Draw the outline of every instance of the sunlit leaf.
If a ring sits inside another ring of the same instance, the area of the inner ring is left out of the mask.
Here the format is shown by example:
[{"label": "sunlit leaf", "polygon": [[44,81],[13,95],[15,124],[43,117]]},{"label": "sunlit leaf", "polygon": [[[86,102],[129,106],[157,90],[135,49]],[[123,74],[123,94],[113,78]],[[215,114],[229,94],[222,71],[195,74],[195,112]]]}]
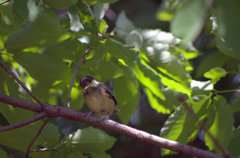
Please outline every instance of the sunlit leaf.
[{"label": "sunlit leaf", "polygon": [[112,38],[107,38],[107,39],[104,44],[105,49],[112,55],[118,59],[120,58],[120,59],[124,60],[127,64],[128,65],[133,65],[131,66],[135,65],[137,57],[137,56],[136,52],[135,52],[131,50],[127,47],[125,46],[120,42]]},{"label": "sunlit leaf", "polygon": [[[200,128],[196,121],[195,121],[189,113],[183,106],[178,106],[180,107],[177,107],[175,112],[170,115],[168,120],[165,123],[163,127],[160,132],[160,136],[161,136],[168,139],[177,141],[182,143],[186,143],[191,140],[193,140],[196,136],[196,134]],[[209,105],[209,97],[207,96],[198,96],[195,101],[188,105],[193,105],[191,106],[190,107],[200,119],[205,114],[207,110],[207,106]],[[172,153],[170,150],[163,149],[163,155],[164,155]]]},{"label": "sunlit leaf", "polygon": [[224,69],[217,67],[216,68],[212,68],[212,69],[205,73],[204,72],[204,77],[211,79],[211,82],[214,84],[216,84],[221,78],[226,76],[227,74],[227,73]]},{"label": "sunlit leaf", "polygon": [[[231,138],[232,134],[233,122],[233,118],[231,108],[226,104],[226,100],[221,96],[216,96],[213,103],[216,109],[216,110],[213,122],[210,127],[209,130],[209,131],[218,141],[225,149],[227,148],[227,144],[228,144]],[[205,134],[206,145],[209,147],[210,150],[214,150],[220,153],[220,152],[217,146],[216,145],[206,133]]]}]

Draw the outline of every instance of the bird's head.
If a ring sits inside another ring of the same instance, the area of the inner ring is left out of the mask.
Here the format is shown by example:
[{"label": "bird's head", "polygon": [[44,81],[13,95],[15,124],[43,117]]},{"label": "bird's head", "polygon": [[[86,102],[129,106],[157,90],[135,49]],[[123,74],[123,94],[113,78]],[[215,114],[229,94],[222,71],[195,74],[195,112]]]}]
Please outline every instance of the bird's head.
[{"label": "bird's head", "polygon": [[81,87],[85,89],[89,84],[91,84],[94,79],[92,79],[94,78],[90,76],[86,76],[82,78],[80,82]]}]

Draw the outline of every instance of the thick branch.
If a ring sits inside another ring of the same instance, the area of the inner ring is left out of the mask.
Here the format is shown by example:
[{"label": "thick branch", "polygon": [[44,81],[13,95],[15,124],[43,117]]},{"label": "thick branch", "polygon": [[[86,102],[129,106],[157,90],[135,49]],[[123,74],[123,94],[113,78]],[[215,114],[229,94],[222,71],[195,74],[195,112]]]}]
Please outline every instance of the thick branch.
[{"label": "thick branch", "polygon": [[44,112],[42,112],[26,120],[13,124],[1,127],[0,128],[0,132],[8,131],[14,129],[21,127],[22,127],[31,123],[39,120],[45,117],[46,117],[46,113]]},{"label": "thick branch", "polygon": [[[169,140],[166,139],[155,135],[150,134],[146,132],[139,130],[133,128],[119,123],[112,120],[108,120],[93,116],[87,115],[84,113],[75,111],[69,108],[57,106],[53,106],[48,104],[44,104],[46,107],[45,112],[49,115],[47,116],[58,117],[62,117],[67,118],[72,120],[81,121],[86,123],[92,125],[102,128],[111,130],[127,136],[129,136],[143,142],[146,142],[154,145],[157,146],[169,149],[176,152],[191,156],[192,157],[207,158],[205,157],[212,158],[220,158],[222,157],[218,155],[210,152],[186,145],[180,143],[175,141]],[[29,110],[37,112],[41,109],[41,106],[37,104],[7,96],[4,94],[0,94],[0,101],[15,106]]]}]

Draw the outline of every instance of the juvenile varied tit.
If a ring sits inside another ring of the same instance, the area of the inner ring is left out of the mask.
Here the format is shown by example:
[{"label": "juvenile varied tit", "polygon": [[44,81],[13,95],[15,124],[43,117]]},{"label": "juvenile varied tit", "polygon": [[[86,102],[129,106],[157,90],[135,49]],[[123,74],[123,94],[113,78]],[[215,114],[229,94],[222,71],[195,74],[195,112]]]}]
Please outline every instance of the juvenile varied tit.
[{"label": "juvenile varied tit", "polygon": [[83,97],[86,103],[93,114],[99,116],[107,116],[111,114],[111,113],[115,113],[119,110],[115,107],[119,104],[118,103],[113,94],[111,90],[103,83],[99,82],[91,77],[92,76],[86,76],[81,79],[80,84],[83,89]]}]

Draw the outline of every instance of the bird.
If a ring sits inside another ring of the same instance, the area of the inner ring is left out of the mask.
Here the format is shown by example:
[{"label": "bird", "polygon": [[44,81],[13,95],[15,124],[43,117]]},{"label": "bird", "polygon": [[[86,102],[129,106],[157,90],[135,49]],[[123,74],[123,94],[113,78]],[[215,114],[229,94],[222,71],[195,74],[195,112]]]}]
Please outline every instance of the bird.
[{"label": "bird", "polygon": [[118,103],[112,92],[108,86],[103,83],[96,80],[93,77],[89,76],[85,76],[81,78],[80,85],[83,89],[83,93],[82,94],[83,98],[91,111],[94,115],[99,116],[107,116],[107,118],[110,114],[115,113],[119,111],[116,107],[118,104]]}]

